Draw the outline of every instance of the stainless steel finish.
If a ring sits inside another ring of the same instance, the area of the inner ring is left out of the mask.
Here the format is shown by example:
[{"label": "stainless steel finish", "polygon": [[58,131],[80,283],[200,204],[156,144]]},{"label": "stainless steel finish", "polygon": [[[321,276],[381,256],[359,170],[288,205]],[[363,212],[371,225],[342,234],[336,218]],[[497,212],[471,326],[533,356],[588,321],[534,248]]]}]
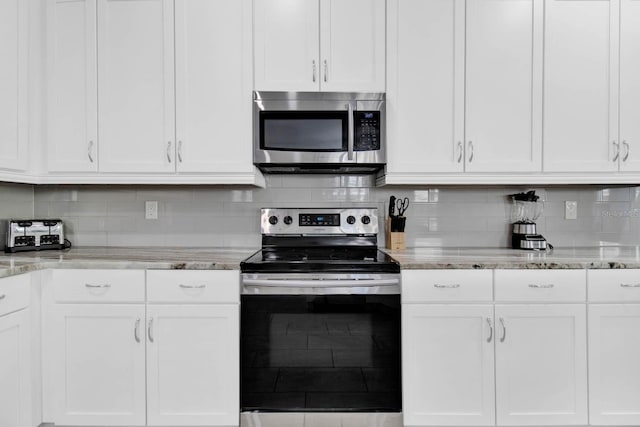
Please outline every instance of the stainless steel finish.
[{"label": "stainless steel finish", "polygon": [[[314,165],[314,169],[326,164],[326,171],[338,173],[363,172],[374,172],[382,167],[386,162],[386,128],[385,93],[303,92],[254,92],[253,132],[254,136],[254,163],[259,164],[264,171],[282,172],[305,171],[299,165]],[[260,111],[345,111],[346,103],[350,103],[354,111],[380,111],[380,150],[364,151],[354,151],[351,159],[347,151],[340,152],[283,151],[260,149],[260,122],[259,117]]]},{"label": "stainless steel finish", "polygon": [[499,318],[500,323],[503,329],[503,334],[501,338],[500,337],[500,342],[504,342],[505,341],[507,332],[504,320],[503,318]]},{"label": "stainless steel finish", "polygon": [[615,148],[615,154],[612,161],[614,162],[618,161],[619,156],[620,152],[619,148],[619,144],[614,140],[613,142],[612,140],[612,144]]},{"label": "stainless steel finish", "polygon": [[206,287],[206,285],[205,284],[197,285],[190,285],[180,284],[179,287],[185,289],[202,289]]},{"label": "stainless steel finish", "polygon": [[486,318],[486,321],[490,329],[490,334],[488,338],[487,337],[487,342],[490,343],[492,341],[493,337],[493,327],[492,323],[491,318]]},{"label": "stainless steel finish", "polygon": [[168,163],[171,163],[172,161],[170,154],[170,151],[172,143],[171,141],[168,141],[167,145],[166,154]]},{"label": "stainless steel finish", "polygon": [[324,81],[325,83],[328,82],[328,63],[326,59],[325,59],[323,63],[324,67]]},{"label": "stainless steel finish", "polygon": [[180,140],[178,141],[177,154],[178,160],[181,164],[183,162],[182,155],[182,147],[183,143],[182,140]]},{"label": "stainless steel finish", "polygon": [[530,284],[527,286],[531,288],[544,289],[549,289],[554,287],[556,285],[552,284],[547,284],[543,285],[537,284]]},{"label": "stainless steel finish", "polygon": [[625,152],[623,156],[622,161],[625,162],[627,161],[629,156],[630,150],[629,144],[625,141],[627,140],[623,140],[622,143],[625,149]]},{"label": "stainless steel finish", "polygon": [[91,140],[88,145],[88,157],[91,163],[94,163],[94,159],[92,155],[94,142]]},{"label": "stainless steel finish", "polygon": [[463,156],[463,145],[461,141],[458,141],[458,156],[457,163],[461,163]]},{"label": "stainless steel finish", "polygon": [[[261,231],[262,235],[345,235],[349,234],[364,235],[374,235],[378,233],[379,225],[377,208],[303,208],[299,209],[291,208],[262,208],[260,217]],[[340,214],[340,226],[299,226],[298,219],[300,214]],[[354,224],[347,224],[347,216],[353,216],[357,219]],[[292,224],[288,225],[284,223],[284,218],[289,215],[293,220]],[[364,224],[361,219],[367,215],[371,221],[367,224]],[[276,224],[271,224],[268,219],[273,216],[278,220]]]},{"label": "stainless steel finish", "polygon": [[360,294],[358,295],[383,294],[391,295],[400,293],[400,275],[396,274],[338,273],[334,274],[326,273],[312,273],[245,273],[241,275],[241,293],[245,295],[313,295]]},{"label": "stainless steel finish", "polygon": [[[38,219],[28,220],[11,219],[7,221],[6,240],[6,246],[11,251],[20,249],[22,245],[16,243],[16,238],[27,237],[34,237],[34,245],[28,247],[38,249],[42,246],[47,248],[47,244],[42,242],[44,236],[57,236],[61,245],[64,243],[65,236],[64,233],[64,226],[62,220],[49,219],[41,220]],[[49,226],[45,225],[45,222],[55,222],[55,225]],[[30,226],[26,225],[22,225],[25,221],[30,222]]]},{"label": "stainless steel finish", "polygon": [[[354,412],[348,414],[348,420],[343,424],[344,413],[312,412],[300,412],[296,411],[295,413],[281,412],[240,412],[240,427],[290,426],[301,426],[303,418],[305,425],[312,426],[352,426],[383,427],[403,427],[403,414],[400,412],[386,413],[382,412]],[[55,427],[53,426],[42,426],[45,427]]]},{"label": "stainless steel finish", "polygon": [[546,250],[547,248],[547,244],[546,240],[542,239],[538,240],[521,240],[520,243],[520,248],[523,249],[542,250]]},{"label": "stainless steel finish", "polygon": [[152,317],[149,321],[147,334],[148,332],[148,338],[151,343],[154,343],[153,332],[153,323],[154,319]]},{"label": "stainless steel finish", "polygon": [[448,285],[442,284],[434,284],[434,287],[442,289],[446,288],[449,289],[459,288],[460,286],[460,284],[446,284]]},{"label": "stainless steel finish", "polygon": [[620,287],[627,288],[640,288],[640,284],[626,284],[622,283],[621,282]]},{"label": "stainless steel finish", "polygon": [[353,109],[353,105],[349,102],[346,106],[348,113],[348,155],[347,159],[351,161],[354,159],[354,126]]},{"label": "stainless steel finish", "polygon": [[531,223],[519,222],[515,222],[517,223],[513,223],[513,234],[533,235],[537,234],[536,229],[536,223],[530,222]]},{"label": "stainless steel finish", "polygon": [[315,84],[316,80],[317,70],[316,64],[316,62],[314,59],[312,62],[312,80]]},{"label": "stainless steel finish", "polygon": [[474,156],[474,150],[473,143],[472,141],[468,141],[468,146],[470,151],[469,158],[469,162],[470,164],[473,160]]},{"label": "stainless steel finish", "polygon": [[103,284],[97,285],[89,284],[85,284],[85,287],[90,288],[99,288],[103,289],[105,288],[109,288],[112,286],[109,284]]},{"label": "stainless steel finish", "polygon": [[139,328],[141,320],[139,317],[136,321],[134,329],[134,337],[136,342],[139,343],[141,342],[139,332]]}]

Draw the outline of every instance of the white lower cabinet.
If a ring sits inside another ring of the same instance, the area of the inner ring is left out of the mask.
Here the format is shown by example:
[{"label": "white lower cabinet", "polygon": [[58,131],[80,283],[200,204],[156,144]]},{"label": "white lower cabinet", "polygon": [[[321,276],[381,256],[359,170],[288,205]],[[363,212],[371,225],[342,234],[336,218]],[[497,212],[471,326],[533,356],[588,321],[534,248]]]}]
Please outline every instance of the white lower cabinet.
[{"label": "white lower cabinet", "polygon": [[31,420],[31,406],[30,345],[29,310],[24,309],[17,312],[0,317],[0,426],[23,427],[32,427]]}]

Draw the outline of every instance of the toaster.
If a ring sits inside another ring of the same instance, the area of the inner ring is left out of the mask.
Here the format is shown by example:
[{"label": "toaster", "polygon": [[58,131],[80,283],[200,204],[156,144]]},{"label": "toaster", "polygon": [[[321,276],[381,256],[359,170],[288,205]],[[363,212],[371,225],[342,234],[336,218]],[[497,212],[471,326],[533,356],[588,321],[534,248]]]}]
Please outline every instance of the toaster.
[{"label": "toaster", "polygon": [[15,252],[24,251],[55,249],[65,249],[65,242],[62,219],[36,219],[22,220],[12,219],[7,222],[7,240],[5,248],[5,252],[11,253]]}]

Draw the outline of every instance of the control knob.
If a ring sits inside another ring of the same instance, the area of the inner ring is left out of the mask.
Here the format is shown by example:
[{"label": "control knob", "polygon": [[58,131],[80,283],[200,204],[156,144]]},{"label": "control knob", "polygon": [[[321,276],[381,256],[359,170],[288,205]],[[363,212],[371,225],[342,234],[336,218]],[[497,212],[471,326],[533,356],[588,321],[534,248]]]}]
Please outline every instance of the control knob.
[{"label": "control knob", "polygon": [[283,222],[287,225],[291,225],[293,221],[292,217],[287,215],[287,216],[284,217]]},{"label": "control knob", "polygon": [[268,220],[271,225],[276,225],[278,223],[278,219],[275,215],[271,215]]},{"label": "control knob", "polygon": [[349,215],[346,220],[348,224],[352,225],[356,222],[356,218],[352,215]]},{"label": "control knob", "polygon": [[364,215],[361,219],[361,222],[366,225],[370,223],[371,221],[370,217],[368,215]]}]

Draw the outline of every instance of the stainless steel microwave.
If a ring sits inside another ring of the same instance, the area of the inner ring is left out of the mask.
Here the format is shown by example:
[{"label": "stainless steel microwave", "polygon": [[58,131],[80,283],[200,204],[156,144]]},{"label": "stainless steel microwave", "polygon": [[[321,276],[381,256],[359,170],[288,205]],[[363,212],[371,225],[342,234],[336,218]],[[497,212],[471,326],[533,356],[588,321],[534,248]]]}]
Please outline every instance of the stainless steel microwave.
[{"label": "stainless steel microwave", "polygon": [[372,173],[382,168],[386,162],[385,129],[385,93],[277,92],[254,92],[254,164],[265,172],[284,173]]}]

